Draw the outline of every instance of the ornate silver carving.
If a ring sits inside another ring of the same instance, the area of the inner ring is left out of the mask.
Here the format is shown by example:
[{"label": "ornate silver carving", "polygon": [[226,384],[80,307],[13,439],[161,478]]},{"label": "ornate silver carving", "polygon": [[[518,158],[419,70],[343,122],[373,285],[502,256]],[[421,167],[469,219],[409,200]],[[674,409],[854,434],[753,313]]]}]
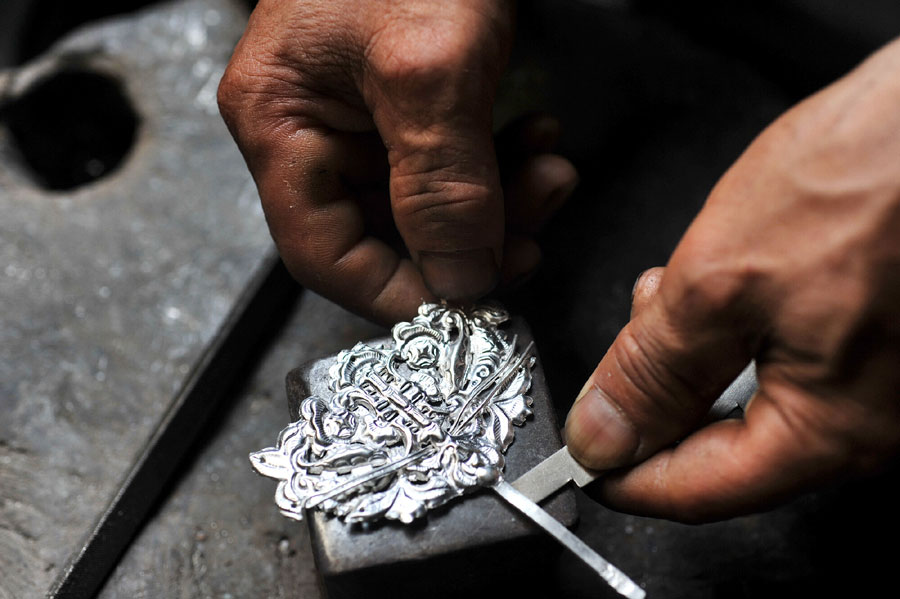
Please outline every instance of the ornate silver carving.
[{"label": "ornate silver carving", "polygon": [[373,348],[362,343],[339,353],[329,372],[329,398],[313,395],[300,403],[300,419],[281,431],[276,446],[249,455],[254,468],[261,474],[280,480],[275,500],[284,515],[300,520],[305,510],[317,508],[352,522],[371,522],[384,517],[408,523],[452,499],[480,487],[492,487],[498,495],[563,544],[620,593],[630,599],[645,599],[643,590],[513,486],[503,480],[504,453],[514,439],[514,425],[521,425],[531,413],[531,400],[526,394],[531,386],[532,344],[517,354],[515,337],[509,341],[498,326],[509,318],[504,310],[482,306],[467,313],[441,304],[423,304],[413,321],[394,325],[392,345]]},{"label": "ornate silver carving", "polygon": [[513,425],[521,425],[530,414],[531,400],[526,394],[531,384],[531,345],[517,354],[515,338],[508,340],[498,326],[509,318],[504,310],[483,306],[467,312],[440,304],[423,304],[414,320],[394,325],[392,346],[371,347],[361,343],[340,353],[329,372],[331,397],[310,396],[301,403],[300,419],[281,431],[276,446],[250,454],[251,463],[259,473],[280,480],[275,501],[285,516],[302,520],[304,509],[317,508],[343,518],[347,522],[369,522],[383,517],[408,523],[452,499],[480,487],[492,487],[501,480],[505,452],[514,439]]}]

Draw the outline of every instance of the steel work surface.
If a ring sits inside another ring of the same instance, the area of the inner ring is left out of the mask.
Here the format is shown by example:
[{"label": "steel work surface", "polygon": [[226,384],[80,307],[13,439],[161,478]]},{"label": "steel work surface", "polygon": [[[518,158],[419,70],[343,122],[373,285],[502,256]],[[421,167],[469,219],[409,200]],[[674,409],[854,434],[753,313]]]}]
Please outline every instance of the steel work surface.
[{"label": "steel work surface", "polygon": [[[267,445],[288,420],[283,376],[294,365],[384,333],[314,294],[305,294],[286,327],[267,350],[249,383],[235,393],[233,404],[226,406],[163,505],[135,541],[101,593],[103,599],[152,597],[321,598],[306,524],[282,517],[273,503],[274,482],[252,472],[247,454]],[[898,518],[890,513],[900,496],[882,479],[803,499],[771,512],[703,526],[689,526],[609,512],[579,493],[581,521],[575,531],[586,541],[647,589],[649,597],[717,598],[805,596],[831,589],[876,588],[889,582],[888,555],[869,541],[876,525],[885,539],[898,530]],[[542,569],[547,577],[532,584],[556,597],[615,597],[581,564],[563,552]],[[869,579],[856,582],[855,573],[839,567],[845,563],[858,567]],[[435,584],[433,577],[421,584]]]},{"label": "steel work surface", "polygon": [[286,327],[263,356],[251,380],[241,389],[236,389],[232,405],[222,411],[209,438],[201,443],[170,496],[133,544],[101,593],[101,597],[270,597],[318,597],[316,574],[305,524],[282,517],[275,506],[273,481],[262,478],[251,469],[248,453],[270,445],[289,419],[284,383],[286,373],[298,365],[384,333],[383,329],[352,316],[314,294],[304,294]]},{"label": "steel work surface", "polygon": [[[717,178],[761,127],[789,105],[788,97],[745,64],[695,44],[665,24],[568,3],[561,9],[540,11],[521,24],[532,43],[518,49],[500,101],[514,108],[549,108],[564,116],[563,150],[576,161],[582,175],[581,189],[543,235],[545,263],[539,274],[518,291],[501,298],[512,312],[522,314],[533,328],[555,405],[562,418],[579,388],[627,317],[631,285],[640,270],[664,261]],[[287,420],[284,375],[299,364],[377,335],[378,330],[314,295],[306,294],[292,319],[262,361],[251,383],[239,393],[162,507],[135,542],[101,594],[105,597],[319,597],[306,525],[280,517],[272,499],[273,484],[252,473],[246,454],[269,444]],[[579,536],[646,587],[649,597],[722,598],[800,596],[829,591],[875,589],[891,580],[888,557],[871,542],[876,529],[880,538],[891,539],[899,529],[893,506],[898,498],[888,476],[807,497],[768,513],[696,527],[612,513],[579,494]],[[588,570],[562,554],[547,585],[559,597],[613,596]],[[582,41],[589,31],[594,45],[587,49]],[[857,579],[854,568],[869,578]]]},{"label": "steel work surface", "polygon": [[[452,579],[429,593],[434,597],[455,597],[476,592],[487,593],[490,587],[509,590],[515,582],[525,582],[523,590],[535,590],[535,582],[527,582],[528,575],[544,571],[542,561],[552,562],[560,549],[553,540],[495,493],[486,488],[427,513],[427,517],[410,525],[394,522],[383,522],[373,526],[352,526],[318,511],[309,514],[308,522],[315,560],[322,583],[329,597],[397,597],[415,593],[427,569],[431,576],[440,577],[451,571],[457,572]],[[515,426],[515,440],[505,455],[503,473],[506,480],[513,481],[562,446],[556,417],[540,358],[539,347],[532,352],[536,358],[529,392],[533,413],[521,427]],[[287,398],[292,420],[299,418],[301,402],[312,395],[322,398],[331,397],[329,372],[337,356],[329,356],[296,369],[287,375]],[[564,489],[545,502],[542,507],[565,526],[572,526],[578,521],[575,500],[572,489]],[[499,328],[510,338],[516,338],[518,348],[528,347],[533,340],[530,329],[521,318],[514,317]],[[524,562],[517,557],[522,550],[543,558],[537,563]],[[393,340],[388,337],[366,342],[371,347],[392,346]],[[476,567],[489,561],[491,568]]]},{"label": "steel work surface", "polygon": [[[245,6],[222,0],[196,0],[161,7],[77,31],[35,62],[0,74],[3,101],[10,102],[65,71],[81,82],[85,73],[121,83],[125,98],[139,118],[135,142],[117,170],[94,182],[70,191],[43,190],[23,166],[8,129],[0,128],[0,486],[0,598],[43,596],[119,488],[120,483],[211,342],[220,334],[230,309],[262,269],[271,268],[271,245],[252,182],[216,110],[215,86],[244,24]],[[89,94],[89,88],[68,89],[73,98],[55,97],[63,117],[76,94]]]},{"label": "steel work surface", "polygon": [[[124,20],[100,33],[80,32],[98,48],[131,49],[103,66],[132,55],[130,77],[123,75],[143,118],[133,156],[112,176],[72,193],[40,193],[8,159],[5,137],[0,137],[0,247],[3,324],[0,338],[0,597],[39,597],[106,502],[172,396],[263,255],[267,242],[252,187],[211,103],[213,71],[221,66],[244,21],[241,9],[213,0],[154,8],[146,38],[114,33]],[[745,60],[712,50],[702,35],[689,38],[662,21],[588,7],[588,3],[559,1],[525,12],[520,28],[530,42],[519,47],[501,99],[501,115],[528,108],[549,108],[564,116],[563,151],[574,158],[583,178],[579,192],[544,234],[545,266],[539,274],[504,303],[531,323],[560,416],[627,316],[629,290],[639,270],[663,262],[716,179],[758,130],[795,99]],[[103,588],[103,597],[315,597],[319,595],[306,526],[280,517],[272,500],[272,484],[252,473],[246,454],[268,444],[287,421],[283,375],[299,364],[384,332],[315,296],[308,294],[260,361],[251,380],[222,408],[176,482]],[[652,597],[716,598],[859,595],[893,585],[891,553],[879,550],[900,532],[893,473],[803,498],[769,513],[696,527],[612,513],[580,495],[580,536],[640,582]],[[578,563],[562,557],[549,583],[560,597],[613,596]],[[179,9],[214,6],[200,21],[178,18]],[[205,31],[211,63],[192,53],[189,40],[200,40]],[[112,188],[122,179],[128,182],[128,204]],[[171,149],[153,161],[155,142]],[[129,250],[112,263],[117,246]],[[58,232],[53,245],[43,231]],[[152,48],[171,58],[154,59]]]}]

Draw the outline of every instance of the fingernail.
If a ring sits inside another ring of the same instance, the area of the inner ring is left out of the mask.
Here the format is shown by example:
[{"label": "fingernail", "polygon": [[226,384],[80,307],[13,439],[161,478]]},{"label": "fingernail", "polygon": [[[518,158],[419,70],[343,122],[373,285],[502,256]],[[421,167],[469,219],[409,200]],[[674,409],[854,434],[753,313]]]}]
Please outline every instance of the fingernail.
[{"label": "fingernail", "polygon": [[500,272],[493,251],[487,247],[483,249],[453,252],[419,252],[419,265],[426,284],[432,292],[440,298],[452,301],[462,301],[475,299],[491,291],[498,284]]},{"label": "fingernail", "polygon": [[589,382],[579,394],[568,416],[565,427],[567,444],[574,456],[588,467],[601,470],[622,466],[631,462],[637,452],[640,441],[639,435],[627,417],[594,385]]},{"label": "fingernail", "polygon": [[579,392],[574,401],[575,405],[593,388],[593,383],[592,379],[588,379],[588,380]]},{"label": "fingernail", "polygon": [[646,269],[640,273],[636,279],[634,283],[633,288],[631,292],[631,300],[633,304],[635,296],[640,284],[642,279],[649,269]]}]

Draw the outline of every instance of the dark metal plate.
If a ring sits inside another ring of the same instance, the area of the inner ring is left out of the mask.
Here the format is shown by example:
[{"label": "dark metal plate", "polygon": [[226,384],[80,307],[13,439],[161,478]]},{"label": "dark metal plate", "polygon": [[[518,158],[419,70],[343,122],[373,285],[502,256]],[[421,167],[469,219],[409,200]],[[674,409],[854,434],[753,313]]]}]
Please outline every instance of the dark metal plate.
[{"label": "dark metal plate", "polygon": [[[347,596],[395,596],[420,590],[425,572],[431,572],[443,583],[427,590],[430,596],[457,596],[465,592],[485,592],[487,588],[508,589],[524,580],[534,586],[541,565],[534,557],[553,555],[557,550],[553,541],[492,492],[486,489],[429,512],[426,517],[410,525],[386,521],[372,526],[350,525],[317,511],[310,514],[309,525],[315,558],[326,592],[331,599]],[[529,394],[533,400],[534,416],[516,430],[516,439],[507,452],[504,477],[513,480],[562,446],[559,431],[539,356]],[[292,418],[296,420],[300,402],[312,394],[328,397],[328,370],[336,358],[332,356],[294,370],[287,377],[288,400]],[[574,492],[565,489],[542,506],[565,525],[572,526],[577,520]],[[514,319],[510,326],[501,328],[511,335],[517,335],[521,348],[533,340],[530,330],[522,319]],[[387,339],[380,339],[368,343],[376,346]],[[523,552],[532,556],[523,560]]]}]

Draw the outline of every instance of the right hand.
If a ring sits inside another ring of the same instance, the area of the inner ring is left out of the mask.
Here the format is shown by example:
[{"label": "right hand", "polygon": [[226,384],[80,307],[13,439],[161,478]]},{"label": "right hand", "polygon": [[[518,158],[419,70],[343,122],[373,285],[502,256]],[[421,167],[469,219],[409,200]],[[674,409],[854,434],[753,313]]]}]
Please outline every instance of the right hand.
[{"label": "right hand", "polygon": [[[764,509],[811,489],[845,478],[878,471],[900,455],[900,102],[900,43],[899,39],[874,55],[849,75],[790,110],[761,134],[721,179],[674,252],[665,270],[648,271],[637,284],[633,317],[601,361],[569,413],[566,430],[570,450],[583,464],[596,469],[622,468],[601,479],[594,490],[607,505],[630,512],[694,522],[719,519]],[[741,420],[721,421],[699,428],[712,402],[752,358],[756,360],[759,388]]]},{"label": "right hand", "polygon": [[220,109],[255,178],[271,232],[288,270],[305,286],[365,316],[387,323],[411,317],[424,299],[472,300],[491,290],[499,281],[516,279],[534,268],[541,257],[532,234],[573,189],[577,177],[571,163],[548,152],[555,124],[545,119],[524,124],[510,145],[523,158],[507,179],[505,202],[492,133],[492,111],[495,89],[509,50],[513,23],[511,2],[498,0],[361,0],[293,1],[261,0],[219,86]]}]

